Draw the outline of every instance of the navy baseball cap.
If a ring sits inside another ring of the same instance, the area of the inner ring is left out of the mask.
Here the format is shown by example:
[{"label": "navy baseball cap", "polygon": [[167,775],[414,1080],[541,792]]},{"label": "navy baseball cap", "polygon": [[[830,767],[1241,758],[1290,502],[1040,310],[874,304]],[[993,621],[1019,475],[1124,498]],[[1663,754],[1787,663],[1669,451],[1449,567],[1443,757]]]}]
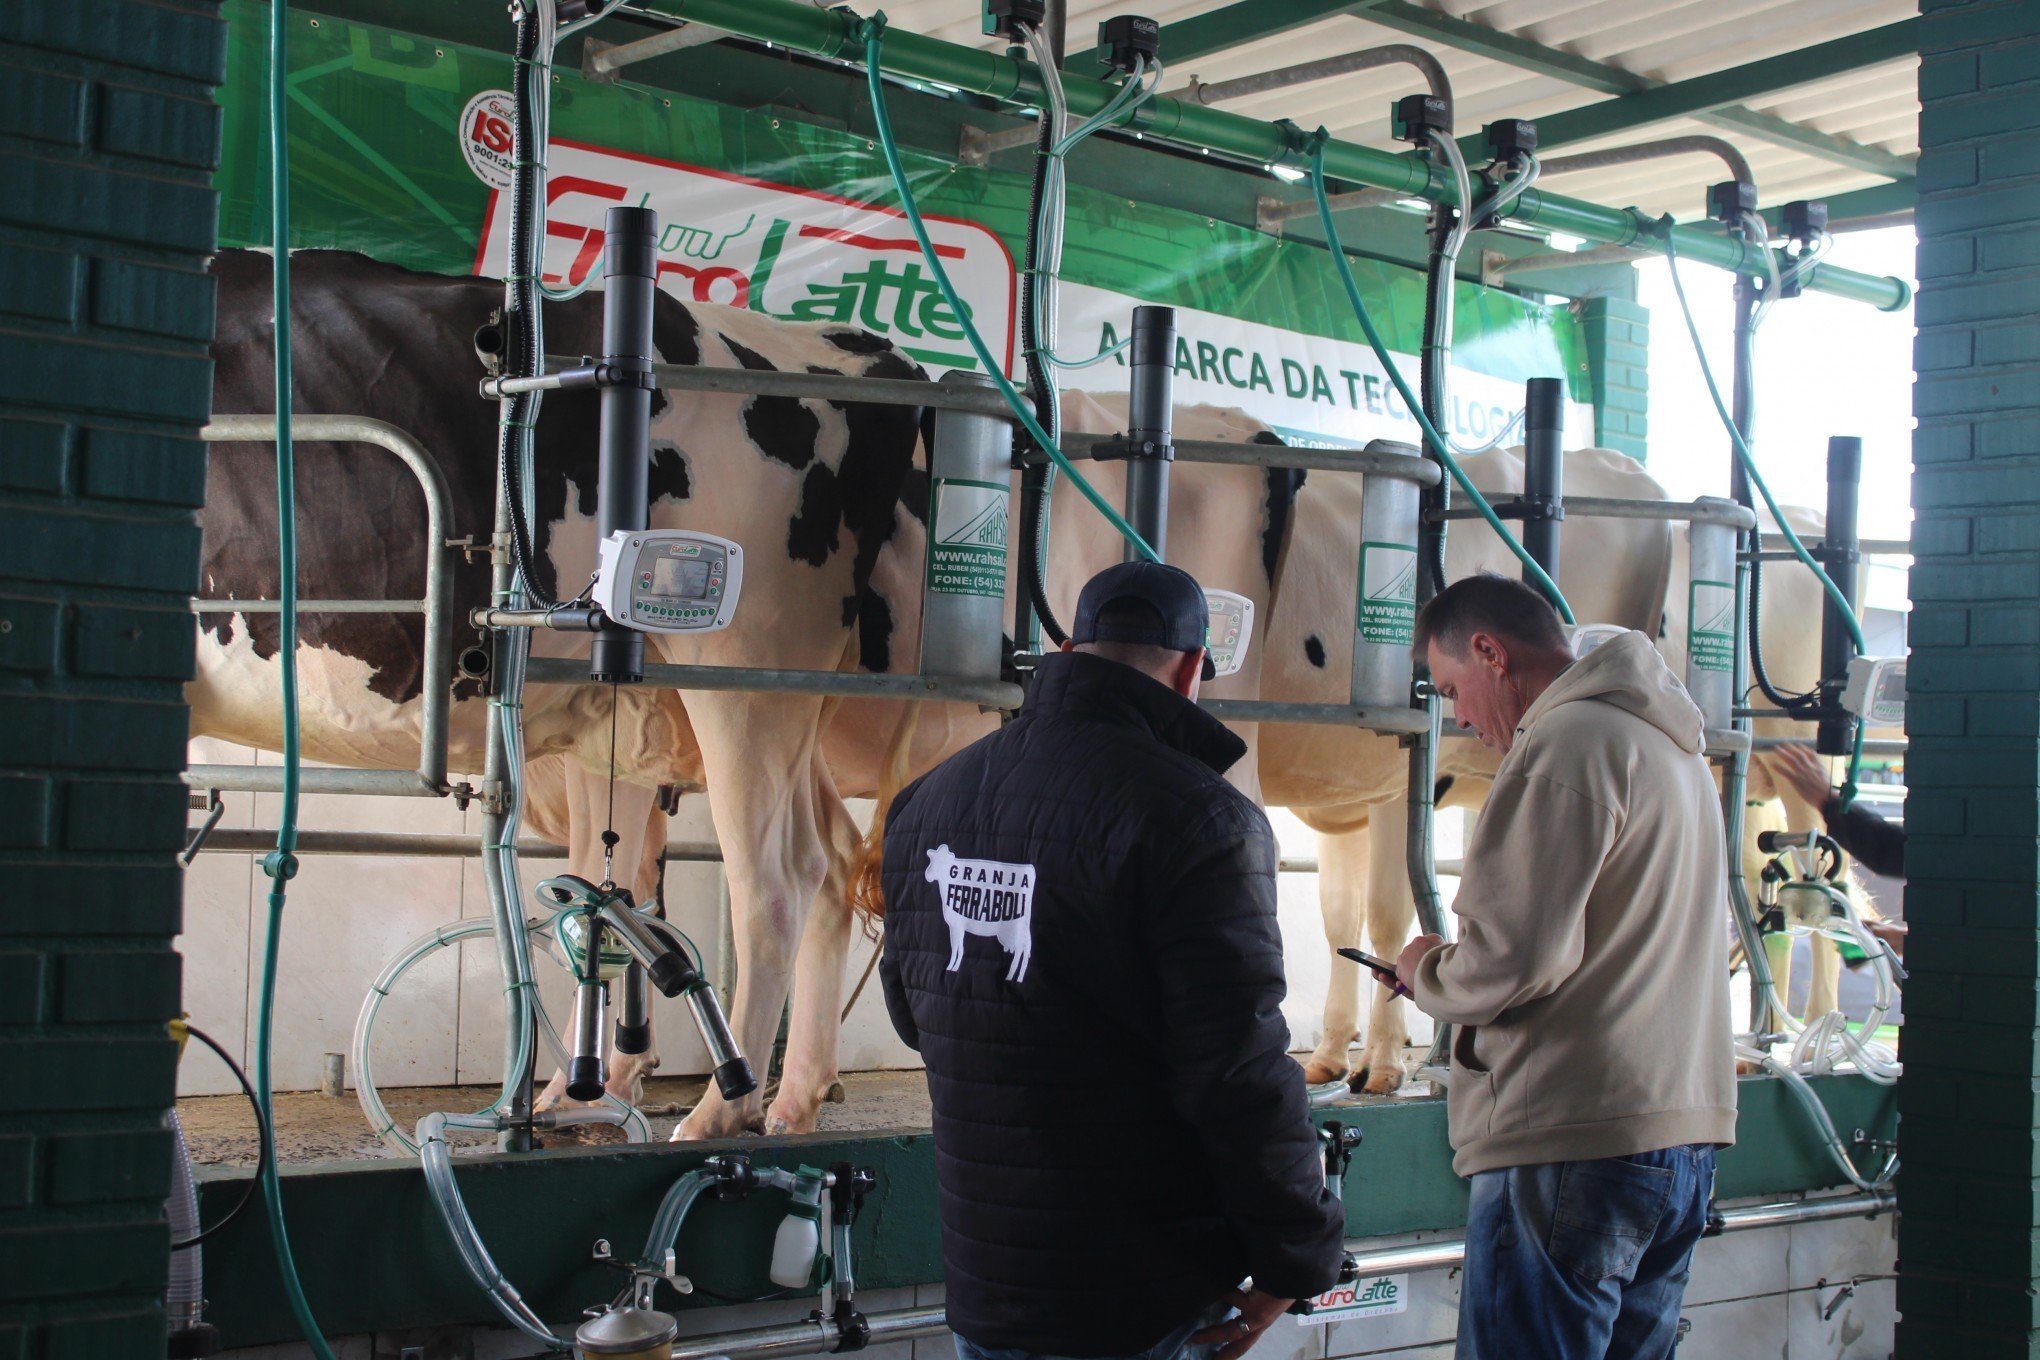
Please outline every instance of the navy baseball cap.
[{"label": "navy baseball cap", "polygon": [[[1072,643],[1116,642],[1157,647],[1180,652],[1193,652],[1207,647],[1210,614],[1202,586],[1186,571],[1167,564],[1138,560],[1112,566],[1094,576],[1081,590],[1070,635]],[[1137,601],[1153,608],[1158,622],[1100,626],[1099,617],[1108,607],[1126,601]],[[1203,663],[1203,678],[1210,681],[1216,674],[1208,652]]]}]

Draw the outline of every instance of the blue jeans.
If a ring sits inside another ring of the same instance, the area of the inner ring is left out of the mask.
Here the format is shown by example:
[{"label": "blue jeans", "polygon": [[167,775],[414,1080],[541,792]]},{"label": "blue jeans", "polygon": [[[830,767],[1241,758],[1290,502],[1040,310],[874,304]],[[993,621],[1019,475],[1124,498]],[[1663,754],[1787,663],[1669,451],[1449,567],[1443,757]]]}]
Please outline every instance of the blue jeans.
[{"label": "blue jeans", "polygon": [[[1217,1344],[1189,1346],[1188,1338],[1195,1333],[1222,1320],[1234,1311],[1229,1307],[1215,1306],[1176,1326],[1149,1349],[1125,1357],[1121,1360],[1211,1360],[1222,1347]],[[993,1349],[980,1347],[959,1334],[953,1337],[957,1360],[1064,1360],[1064,1358],[1016,1349]]]},{"label": "blue jeans", "polygon": [[1457,1349],[1458,1360],[1665,1360],[1675,1349],[1679,1315],[1695,1245],[1703,1230],[1714,1181],[1715,1154],[1712,1145],[1690,1145],[1602,1160],[1520,1166],[1473,1175]]}]

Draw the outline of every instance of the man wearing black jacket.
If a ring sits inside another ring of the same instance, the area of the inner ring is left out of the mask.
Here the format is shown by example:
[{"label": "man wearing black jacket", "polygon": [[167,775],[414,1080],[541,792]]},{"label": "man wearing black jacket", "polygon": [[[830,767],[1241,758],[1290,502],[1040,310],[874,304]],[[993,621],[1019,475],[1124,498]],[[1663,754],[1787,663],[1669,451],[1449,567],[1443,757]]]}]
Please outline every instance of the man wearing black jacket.
[{"label": "man wearing black jacket", "polygon": [[1182,570],[1132,562],[1106,570],[1084,587],[1065,652],[1043,658],[1020,716],[911,785],[890,805],[882,868],[887,926],[880,969],[889,1012],[902,1037],[923,1054],[932,1100],[944,1242],[947,1314],[961,1360],[1051,1356],[1174,1358],[1189,1349],[1228,1360],[1245,1352],[1291,1303],[1335,1284],[1342,1257],[1343,1210],[1324,1187],[1321,1157],[1280,1009],[1286,986],[1275,910],[1277,852],[1266,816],[1221,777],[1245,743],[1193,704],[1204,668],[1207,615],[1202,589]]}]

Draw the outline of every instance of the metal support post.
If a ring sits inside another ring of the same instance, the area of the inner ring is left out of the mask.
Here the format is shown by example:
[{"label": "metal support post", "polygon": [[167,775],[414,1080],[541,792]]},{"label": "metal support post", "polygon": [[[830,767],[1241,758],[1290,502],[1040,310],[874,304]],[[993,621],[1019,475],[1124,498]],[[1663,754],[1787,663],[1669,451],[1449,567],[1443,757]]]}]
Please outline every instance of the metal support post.
[{"label": "metal support post", "polygon": [[[1127,458],[1126,514],[1131,527],[1165,560],[1167,555],[1166,542],[1170,466],[1173,461],[1172,412],[1176,327],[1173,307],[1141,306],[1134,308],[1130,352],[1129,432],[1113,446],[1100,445],[1096,456],[1104,456],[1109,446],[1113,455]],[[1131,561],[1138,555],[1129,544],[1124,557]]]},{"label": "metal support post", "polygon": [[[1735,313],[1733,335],[1731,417],[1745,444],[1753,445],[1755,307],[1758,300],[1756,280],[1739,271],[1735,279],[1733,296]],[[1732,498],[1745,506],[1754,506],[1747,475],[1732,445],[1730,452],[1730,485]]]},{"label": "metal support post", "polygon": [[[1000,676],[1002,612],[1007,562],[1013,435],[1011,424],[991,415],[940,408],[934,414],[930,455],[931,479],[920,670],[922,675],[995,680]],[[956,370],[943,376],[946,384],[990,387],[992,380],[980,374]]]},{"label": "metal support post", "polygon": [[[1812,551],[1853,611],[1857,606],[1860,553],[1858,510],[1863,440],[1857,437],[1835,435],[1828,442],[1826,518],[1822,544]],[[1824,714],[1817,727],[1816,750],[1821,755],[1838,756],[1848,753],[1854,722],[1840,707],[1840,695],[1855,648],[1845,615],[1831,598],[1823,603],[1821,669]]]},{"label": "metal support post", "polygon": [[[603,319],[604,364],[638,379],[601,387],[597,509],[598,542],[619,531],[643,530],[648,522],[649,422],[654,383],[651,372],[653,302],[656,289],[657,214],[646,208],[612,207],[605,220]],[[642,678],[644,635],[636,630],[612,623],[598,632],[591,646],[591,676],[602,683],[638,683]]]},{"label": "metal support post", "polygon": [[1358,611],[1353,635],[1350,701],[1356,707],[1402,708],[1409,705],[1414,662],[1411,654],[1417,598],[1419,507],[1422,489],[1417,482],[1400,476],[1363,474],[1357,585]]},{"label": "metal support post", "polygon": [[1560,577],[1561,524],[1564,518],[1563,481],[1564,384],[1556,378],[1532,378],[1526,382],[1524,435],[1525,445],[1522,542],[1526,550],[1555,582]]},{"label": "metal support post", "polygon": [[1708,731],[1734,726],[1737,636],[1742,625],[1738,609],[1736,546],[1738,530],[1719,519],[1695,519],[1688,527],[1689,580],[1688,625],[1683,682],[1701,711]]}]

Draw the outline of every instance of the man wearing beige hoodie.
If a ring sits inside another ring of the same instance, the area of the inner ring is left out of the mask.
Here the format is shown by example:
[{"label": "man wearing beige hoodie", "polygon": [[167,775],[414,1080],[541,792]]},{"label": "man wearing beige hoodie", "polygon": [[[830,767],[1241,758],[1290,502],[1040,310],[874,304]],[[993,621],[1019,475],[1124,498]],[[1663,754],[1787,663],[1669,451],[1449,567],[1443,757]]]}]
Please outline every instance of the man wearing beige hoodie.
[{"label": "man wearing beige hoodie", "polygon": [[1460,723],[1504,755],[1470,846],[1457,899],[1458,942],[1422,935],[1403,951],[1396,971],[1420,1010],[1455,1027],[1448,1116],[1457,1172],[1472,1179],[1458,1346],[1461,1360],[1657,1360],[1672,1354],[1690,1261],[1712,1191],[1715,1149],[1733,1142],[1736,1115],[1726,950],[1724,833],[1714,782],[1703,756],[1703,716],[1642,633],[1622,633],[1576,661],[1557,616],[1539,593],[1506,577],[1476,576],[1447,587],[1418,616],[1415,644]]}]

